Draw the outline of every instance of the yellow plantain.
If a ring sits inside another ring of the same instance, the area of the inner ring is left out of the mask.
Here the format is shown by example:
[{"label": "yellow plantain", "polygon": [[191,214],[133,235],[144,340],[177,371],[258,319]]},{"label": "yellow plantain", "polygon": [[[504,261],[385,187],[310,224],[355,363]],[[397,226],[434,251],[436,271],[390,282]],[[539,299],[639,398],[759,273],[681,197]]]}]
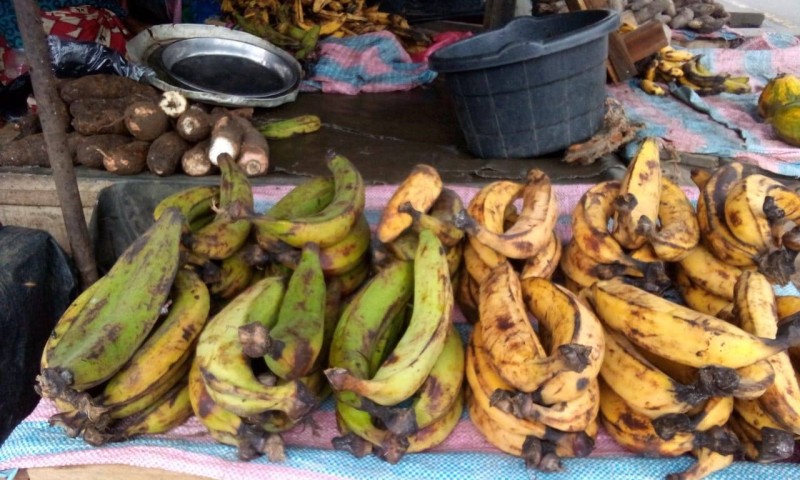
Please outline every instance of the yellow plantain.
[{"label": "yellow plantain", "polygon": [[608,434],[622,447],[633,452],[649,456],[675,457],[690,451],[694,445],[694,434],[679,431],[669,440],[662,439],[656,432],[650,419],[646,416],[636,412],[627,405],[625,400],[603,382],[600,382],[600,417],[603,425]]},{"label": "yellow plantain", "polygon": [[526,259],[520,277],[522,279],[537,277],[549,279],[558,267],[562,252],[562,245],[557,233],[553,232],[550,240],[544,248],[536,254]]},{"label": "yellow plantain", "polygon": [[733,300],[734,288],[736,281],[742,273],[741,269],[721,261],[716,257],[703,245],[697,245],[689,254],[680,261],[680,267],[684,274],[698,287],[728,301]]},{"label": "yellow plantain", "polygon": [[712,293],[705,289],[696,285],[687,275],[682,267],[678,266],[675,270],[675,284],[680,292],[687,306],[702,313],[714,316],[718,316],[722,310],[731,305],[730,301]]},{"label": "yellow plantain", "polygon": [[646,241],[646,237],[639,232],[640,219],[644,218],[654,226],[658,217],[662,182],[659,152],[659,142],[654,138],[647,138],[643,142],[627,169],[620,186],[619,198],[615,203],[617,210],[614,219],[615,223],[613,233],[614,238],[623,246],[630,249],[640,248]]},{"label": "yellow plantain", "polygon": [[641,220],[640,231],[643,231],[656,254],[661,260],[675,262],[685,257],[698,244],[700,235],[699,228],[693,207],[680,187],[669,179],[662,177],[661,193],[658,211],[659,228],[645,220]]},{"label": "yellow plantain", "polygon": [[399,210],[402,206],[407,203],[418,212],[425,213],[429,210],[439,196],[442,190],[442,182],[439,174],[434,167],[420,163],[414,167],[411,172],[398,187],[389,200],[383,210],[381,218],[376,228],[377,239],[383,243],[391,242],[412,225],[412,216]]},{"label": "yellow plantain", "polygon": [[[505,229],[505,220],[507,212],[513,208],[513,203],[521,194],[524,185],[510,181],[497,181],[484,186],[472,199],[467,209],[469,216],[477,223],[495,233],[502,233]],[[472,235],[467,235],[468,241],[481,260],[490,267],[494,267],[505,261],[505,257],[491,248],[486,246]],[[488,198],[490,201],[489,205],[485,204]]]},{"label": "yellow plantain", "polygon": [[634,343],[663,357],[690,366],[699,367],[714,365],[731,368],[740,368],[767,358],[785,349],[792,343],[797,341],[794,329],[788,328],[780,340],[757,337],[725,321],[673,303],[663,298],[617,280],[598,281],[592,286],[589,298],[597,314],[606,325],[620,331]]},{"label": "yellow plantain", "polygon": [[609,221],[613,216],[615,199],[619,196],[620,188],[620,183],[616,181],[605,181],[597,184],[585,192],[574,209],[572,217],[572,240],[584,254],[598,263],[618,263],[630,266],[636,265],[623,250],[621,246],[608,230]]},{"label": "yellow plantain", "polygon": [[486,282],[480,285],[479,311],[480,315],[479,327],[483,340],[483,346],[490,357],[492,363],[503,378],[516,388],[527,391],[533,391],[540,386],[537,382],[532,385],[527,370],[531,362],[546,358],[547,354],[528,318],[519,279],[509,263],[494,268]]},{"label": "yellow plantain", "polygon": [[775,242],[772,236],[772,230],[763,209],[764,202],[769,188],[774,185],[781,185],[776,181],[762,175],[755,174],[746,176],[733,184],[728,191],[724,204],[724,211],[726,223],[732,234],[742,242],[756,248],[759,252],[774,248]]},{"label": "yellow plantain", "polygon": [[[737,283],[736,290],[737,295],[735,311],[742,324],[742,328],[756,335],[767,338],[775,338],[778,330],[778,318],[774,295],[771,284],[763,275],[753,272],[744,272]],[[800,436],[800,384],[788,353],[780,352],[768,359],[774,370],[774,381],[758,399],[766,412],[787,430]]]},{"label": "yellow plantain", "polygon": [[[533,169],[528,172],[525,186],[522,191],[522,209],[515,223],[509,228],[503,232],[494,231],[492,227],[488,222],[489,214],[487,210],[493,206],[490,202],[491,198],[488,194],[484,206],[487,222],[485,226],[477,222],[470,222],[467,216],[462,216],[457,219],[457,225],[463,227],[482,244],[509,258],[523,259],[531,257],[543,249],[549,241],[558,219],[558,203],[551,181],[545,173],[537,169]],[[495,209],[493,217],[503,216],[505,211],[505,204],[503,210]],[[463,225],[459,225],[460,220],[467,220]]]},{"label": "yellow plantain", "polygon": [[545,340],[549,348],[549,356],[528,360],[524,365],[530,380],[529,388],[522,391],[534,391],[544,404],[548,405],[564,401],[570,401],[582,395],[591,379],[596,378],[603,363],[605,343],[602,325],[593,312],[574,295],[563,287],[544,279],[530,278],[521,281],[523,298],[528,309],[538,321],[538,336]]},{"label": "yellow plantain", "polygon": [[685,413],[708,398],[709,394],[705,392],[695,384],[686,384],[680,383],[662,371],[640,354],[627,338],[618,331],[606,329],[606,354],[600,374],[606,385],[623,398],[629,407],[638,413],[653,419],[665,414]]},{"label": "yellow plantain", "polygon": [[697,203],[697,216],[702,239],[714,256],[723,262],[736,267],[744,267],[756,265],[754,259],[758,254],[758,250],[736,238],[728,227],[724,215],[724,204],[731,186],[742,177],[743,166],[738,163],[730,163],[722,166],[709,175],[699,172],[693,174],[693,179],[700,190]]},{"label": "yellow plantain", "polygon": [[278,277],[268,277],[254,284],[231,301],[211,319],[199,338],[196,354],[200,372],[213,400],[227,410],[244,417],[260,414],[268,410],[277,410],[287,413],[290,418],[301,418],[317,401],[301,381],[280,382],[272,386],[264,385],[254,374],[248,357],[244,354],[240,341],[239,328],[252,321],[250,310],[258,305],[258,321],[268,329],[275,323],[285,290],[283,280]]},{"label": "yellow plantain", "polygon": [[602,264],[597,262],[583,252],[575,241],[571,241],[565,249],[561,257],[559,265],[564,274],[581,288],[589,287],[597,281],[610,278],[621,275],[625,275],[637,277],[642,277],[643,275],[641,271],[619,263],[609,264]]}]

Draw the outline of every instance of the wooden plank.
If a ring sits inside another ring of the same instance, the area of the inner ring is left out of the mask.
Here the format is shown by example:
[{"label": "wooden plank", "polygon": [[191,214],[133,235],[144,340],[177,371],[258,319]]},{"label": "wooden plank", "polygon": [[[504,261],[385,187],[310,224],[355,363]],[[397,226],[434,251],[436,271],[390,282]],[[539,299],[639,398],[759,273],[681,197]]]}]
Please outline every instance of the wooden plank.
[{"label": "wooden plank", "polygon": [[[3,173],[0,177],[0,205],[43,206],[59,206],[58,198],[52,176],[46,175],[15,173]],[[112,180],[90,179],[83,178],[78,180],[81,203],[84,208],[94,207],[97,202],[98,195],[102,189],[113,184]]]},{"label": "wooden plank", "polygon": [[608,58],[616,76],[617,81],[623,81],[633,77],[637,74],[637,70],[627,51],[627,47],[620,34],[616,32],[612,32],[609,36],[609,53]]},{"label": "wooden plank", "polygon": [[54,468],[39,468],[27,469],[25,472],[30,480],[105,480],[114,479],[137,480],[204,480],[209,477],[203,477],[178,473],[154,468],[145,468],[122,465],[87,465],[83,466],[60,467]]},{"label": "wooden plank", "polygon": [[653,54],[662,48],[670,45],[669,36],[669,27],[657,20],[651,20],[638,27],[636,30],[622,34],[622,39],[625,44],[627,53],[631,61],[635,63]]}]

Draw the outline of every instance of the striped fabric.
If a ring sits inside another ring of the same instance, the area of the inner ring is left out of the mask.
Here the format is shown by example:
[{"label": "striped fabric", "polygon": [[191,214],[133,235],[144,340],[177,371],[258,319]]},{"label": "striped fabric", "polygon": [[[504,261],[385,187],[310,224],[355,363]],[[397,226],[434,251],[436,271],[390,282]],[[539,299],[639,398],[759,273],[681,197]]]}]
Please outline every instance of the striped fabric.
[{"label": "striped fabric", "polygon": [[741,95],[723,94],[697,98],[700,107],[709,112],[705,114],[670,96],[662,97],[648,95],[639,88],[637,79],[608,88],[609,94],[621,102],[630,118],[645,125],[638,137],[658,136],[668,140],[678,151],[732,158],[781,175],[800,176],[800,148],[790,146],[775,137],[770,126],[757,115],[758,96],[766,83],[780,73],[800,74],[800,40],[790,36],[772,33],[750,40],[737,49],[705,49],[691,50],[696,54],[702,54],[701,63],[715,72],[728,73],[733,76],[748,75],[754,89],[753,93]]}]

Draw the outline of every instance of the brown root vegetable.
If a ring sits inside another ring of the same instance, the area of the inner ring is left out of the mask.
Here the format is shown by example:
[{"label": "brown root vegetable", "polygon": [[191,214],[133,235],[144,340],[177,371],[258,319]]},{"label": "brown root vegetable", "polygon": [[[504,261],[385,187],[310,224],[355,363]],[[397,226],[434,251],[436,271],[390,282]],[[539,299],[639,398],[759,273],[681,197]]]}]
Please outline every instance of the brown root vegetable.
[{"label": "brown root vegetable", "polygon": [[[0,166],[31,166],[50,167],[46,144],[43,133],[35,133],[10,142],[4,145],[0,145]],[[80,138],[79,134],[73,132],[68,135],[67,139],[69,152],[73,159],[75,158],[75,151],[77,143]]]},{"label": "brown root vegetable", "polygon": [[165,114],[171,118],[178,118],[188,109],[188,100],[181,93],[174,91],[168,91],[163,93],[159,101],[159,106]]},{"label": "brown root vegetable", "polygon": [[61,97],[64,102],[69,103],[81,98],[114,98],[125,97],[134,94],[142,94],[157,100],[160,94],[155,88],[149,85],[138,82],[129,78],[115,75],[98,74],[81,77],[67,82],[61,87],[60,92]]},{"label": "brown root vegetable", "polygon": [[215,122],[211,133],[209,150],[208,155],[212,164],[217,165],[217,160],[220,154],[228,154],[234,159],[238,158],[241,142],[244,132],[238,121],[231,115],[225,115]]},{"label": "brown root vegetable", "polygon": [[78,115],[73,115],[71,122],[73,129],[82,135],[89,136],[101,134],[127,134],[128,132],[124,122],[124,109],[104,109],[92,111],[87,110]]},{"label": "brown root vegetable", "polygon": [[185,152],[181,159],[181,166],[184,172],[190,176],[202,176],[210,174],[215,169],[208,156],[208,150],[210,143],[209,139],[200,142]]},{"label": "brown root vegetable", "polygon": [[129,143],[115,147],[107,152],[103,151],[103,161],[105,169],[110,172],[121,175],[132,175],[140,173],[146,169],[147,163],[147,154],[150,146],[150,142],[135,140]]},{"label": "brown root vegetable", "polygon": [[133,139],[127,135],[111,134],[100,134],[102,135],[82,136],[77,141],[75,156],[77,164],[96,169],[104,169],[104,156],[102,152],[107,152],[121,145],[131,142]]},{"label": "brown root vegetable", "polygon": [[138,101],[152,101],[152,97],[139,94],[134,94],[125,97],[107,98],[84,98],[78,99],[69,104],[69,112],[71,116],[86,116],[99,110],[114,110],[119,111],[121,116],[128,106]]},{"label": "brown root vegetable", "polygon": [[680,29],[686,27],[689,22],[694,19],[694,13],[691,9],[686,7],[683,7],[678,10],[677,15],[675,15],[669,23],[669,26],[674,29]]},{"label": "brown root vegetable", "polygon": [[236,119],[243,131],[239,155],[236,161],[240,168],[249,176],[260,176],[266,174],[269,166],[269,147],[266,139],[253,125],[249,120],[237,116]]},{"label": "brown root vegetable", "polygon": [[149,141],[153,141],[170,128],[169,118],[156,103],[145,101],[142,102],[136,102],[130,105],[125,109],[124,118],[124,123],[129,133],[138,140]]},{"label": "brown root vegetable", "polygon": [[172,175],[177,169],[185,152],[191,148],[191,144],[182,138],[174,131],[170,131],[163,134],[153,141],[149,148],[147,156],[147,167],[153,173],[159,176],[165,176]]},{"label": "brown root vegetable", "polygon": [[212,124],[209,116],[206,112],[199,108],[189,107],[177,120],[175,126],[176,132],[184,139],[191,142],[198,142],[207,138],[211,134]]}]

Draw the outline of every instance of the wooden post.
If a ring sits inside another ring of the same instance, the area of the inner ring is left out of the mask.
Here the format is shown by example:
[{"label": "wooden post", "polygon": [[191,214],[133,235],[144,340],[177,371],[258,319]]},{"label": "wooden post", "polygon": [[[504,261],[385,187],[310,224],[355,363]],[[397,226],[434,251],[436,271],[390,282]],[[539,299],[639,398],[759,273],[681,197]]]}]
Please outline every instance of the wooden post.
[{"label": "wooden post", "polygon": [[81,277],[81,282],[84,289],[96,281],[98,277],[95,259],[90,240],[71,157],[67,145],[67,133],[68,117],[66,108],[58,94],[49,51],[39,12],[38,3],[34,0],[13,0],[24,48],[25,56],[30,67],[32,86],[39,110],[39,114],[53,176],[70,246]]},{"label": "wooden post", "polygon": [[484,11],[484,26],[486,30],[490,30],[503,27],[506,24],[513,19],[515,10],[515,0],[487,0]]}]

